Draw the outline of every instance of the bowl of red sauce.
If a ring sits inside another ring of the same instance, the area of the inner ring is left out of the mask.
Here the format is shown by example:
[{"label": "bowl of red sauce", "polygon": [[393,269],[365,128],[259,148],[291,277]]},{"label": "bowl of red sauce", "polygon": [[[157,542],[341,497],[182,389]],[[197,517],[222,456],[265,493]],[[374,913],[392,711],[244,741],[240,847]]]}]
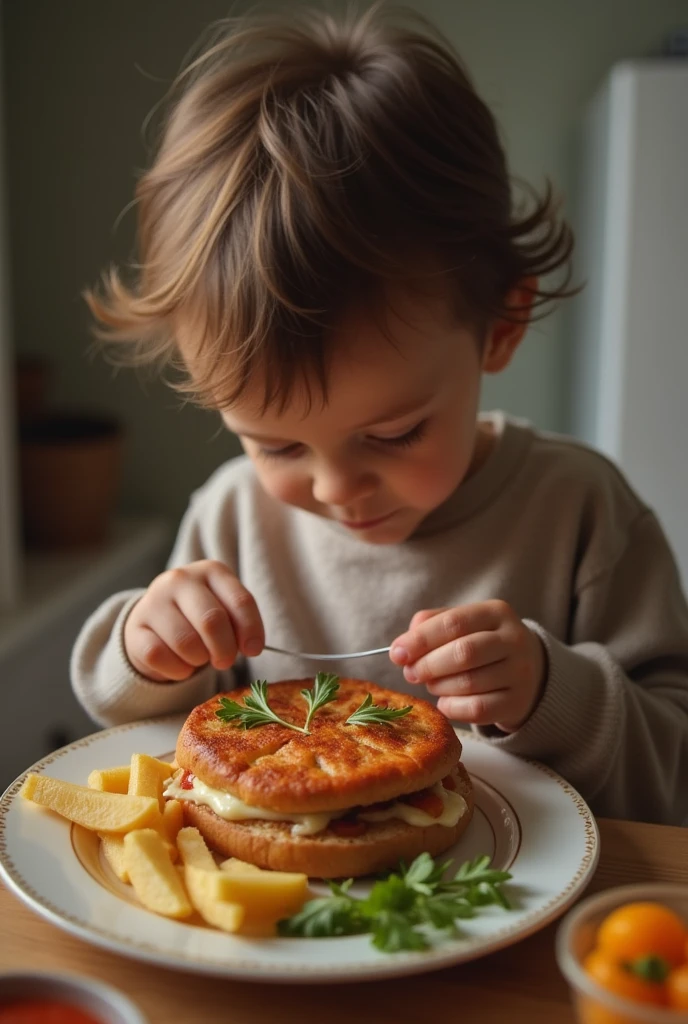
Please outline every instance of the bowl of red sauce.
[{"label": "bowl of red sauce", "polygon": [[148,1024],[147,1020],[136,1006],[121,992],[99,981],[82,975],[62,974],[52,974],[40,972],[13,972],[0,975],[0,1024]]}]

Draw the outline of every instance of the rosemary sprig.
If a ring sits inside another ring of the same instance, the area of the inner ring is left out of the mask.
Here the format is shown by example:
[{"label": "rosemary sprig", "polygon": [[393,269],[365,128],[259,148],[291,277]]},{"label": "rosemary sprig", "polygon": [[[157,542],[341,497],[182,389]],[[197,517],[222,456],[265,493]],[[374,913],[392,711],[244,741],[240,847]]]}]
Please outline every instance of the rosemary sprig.
[{"label": "rosemary sprig", "polygon": [[308,705],[308,712],[304,728],[307,733],[310,723],[316,711],[326,704],[335,700],[339,689],[339,677],[335,674],[321,672],[316,674],[313,689],[303,689],[301,693]]},{"label": "rosemary sprig", "polygon": [[348,718],[344,725],[357,725],[366,726],[372,724],[386,723],[405,716],[413,710],[413,706],[408,706],[398,709],[381,707],[373,703],[371,694],[367,694],[363,702]]},{"label": "rosemary sprig", "polygon": [[429,946],[427,926],[457,934],[456,920],[473,917],[481,906],[494,902],[508,910],[509,904],[500,886],[512,876],[508,872],[490,870],[490,857],[480,856],[463,864],[454,876],[443,881],[449,863],[437,864],[428,853],[421,853],[407,869],[401,864],[399,871],[375,883],[366,899],[358,899],[348,894],[352,879],[340,884],[329,882],[332,896],[308,901],[296,915],[279,922],[278,929],[280,935],[310,937],[369,933],[373,944],[382,951],[391,953],[403,950],[422,950]]},{"label": "rosemary sprig", "polygon": [[216,716],[225,722],[237,720],[244,730],[271,723],[279,724],[303,734],[309,734],[307,729],[288,722],[278,716],[269,706],[267,696],[268,684],[266,680],[256,680],[251,685],[251,694],[245,697],[243,706],[236,701],[225,698],[218,698],[221,708],[215,712]]}]

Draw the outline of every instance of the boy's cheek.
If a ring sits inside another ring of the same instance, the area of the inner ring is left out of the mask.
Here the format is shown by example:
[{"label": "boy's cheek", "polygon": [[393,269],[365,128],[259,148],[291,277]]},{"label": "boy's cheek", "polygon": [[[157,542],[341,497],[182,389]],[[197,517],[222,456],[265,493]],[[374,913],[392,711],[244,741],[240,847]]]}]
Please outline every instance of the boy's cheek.
[{"label": "boy's cheek", "polygon": [[314,505],[311,488],[308,481],[304,478],[287,470],[273,469],[262,467],[254,462],[260,483],[264,490],[271,496],[280,502],[302,508],[311,509]]}]

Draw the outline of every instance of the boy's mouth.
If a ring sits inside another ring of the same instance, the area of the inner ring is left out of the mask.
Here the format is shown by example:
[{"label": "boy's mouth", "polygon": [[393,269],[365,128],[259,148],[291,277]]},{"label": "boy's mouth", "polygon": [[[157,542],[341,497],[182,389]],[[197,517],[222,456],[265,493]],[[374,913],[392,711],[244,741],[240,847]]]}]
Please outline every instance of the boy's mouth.
[{"label": "boy's mouth", "polygon": [[372,528],[385,522],[397,513],[396,512],[392,512],[383,516],[367,520],[349,520],[339,519],[340,524],[351,530],[366,530]]}]

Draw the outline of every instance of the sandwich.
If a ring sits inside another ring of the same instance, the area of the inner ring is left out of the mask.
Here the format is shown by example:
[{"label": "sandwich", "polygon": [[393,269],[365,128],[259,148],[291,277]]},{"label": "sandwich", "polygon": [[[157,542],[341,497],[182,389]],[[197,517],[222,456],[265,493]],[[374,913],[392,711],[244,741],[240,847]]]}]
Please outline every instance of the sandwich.
[{"label": "sandwich", "polygon": [[166,785],[165,796],[181,800],[186,824],[196,827],[214,851],[268,869],[306,873],[312,877],[352,877],[376,872],[412,860],[424,850],[435,857],[453,845],[471,820],[474,807],[471,780],[460,760],[462,745],[449,721],[429,702],[380,687],[371,682],[319,674],[317,678],[253,684],[252,688],[217,695],[192,710],[179,734],[176,750],[177,771]]}]

